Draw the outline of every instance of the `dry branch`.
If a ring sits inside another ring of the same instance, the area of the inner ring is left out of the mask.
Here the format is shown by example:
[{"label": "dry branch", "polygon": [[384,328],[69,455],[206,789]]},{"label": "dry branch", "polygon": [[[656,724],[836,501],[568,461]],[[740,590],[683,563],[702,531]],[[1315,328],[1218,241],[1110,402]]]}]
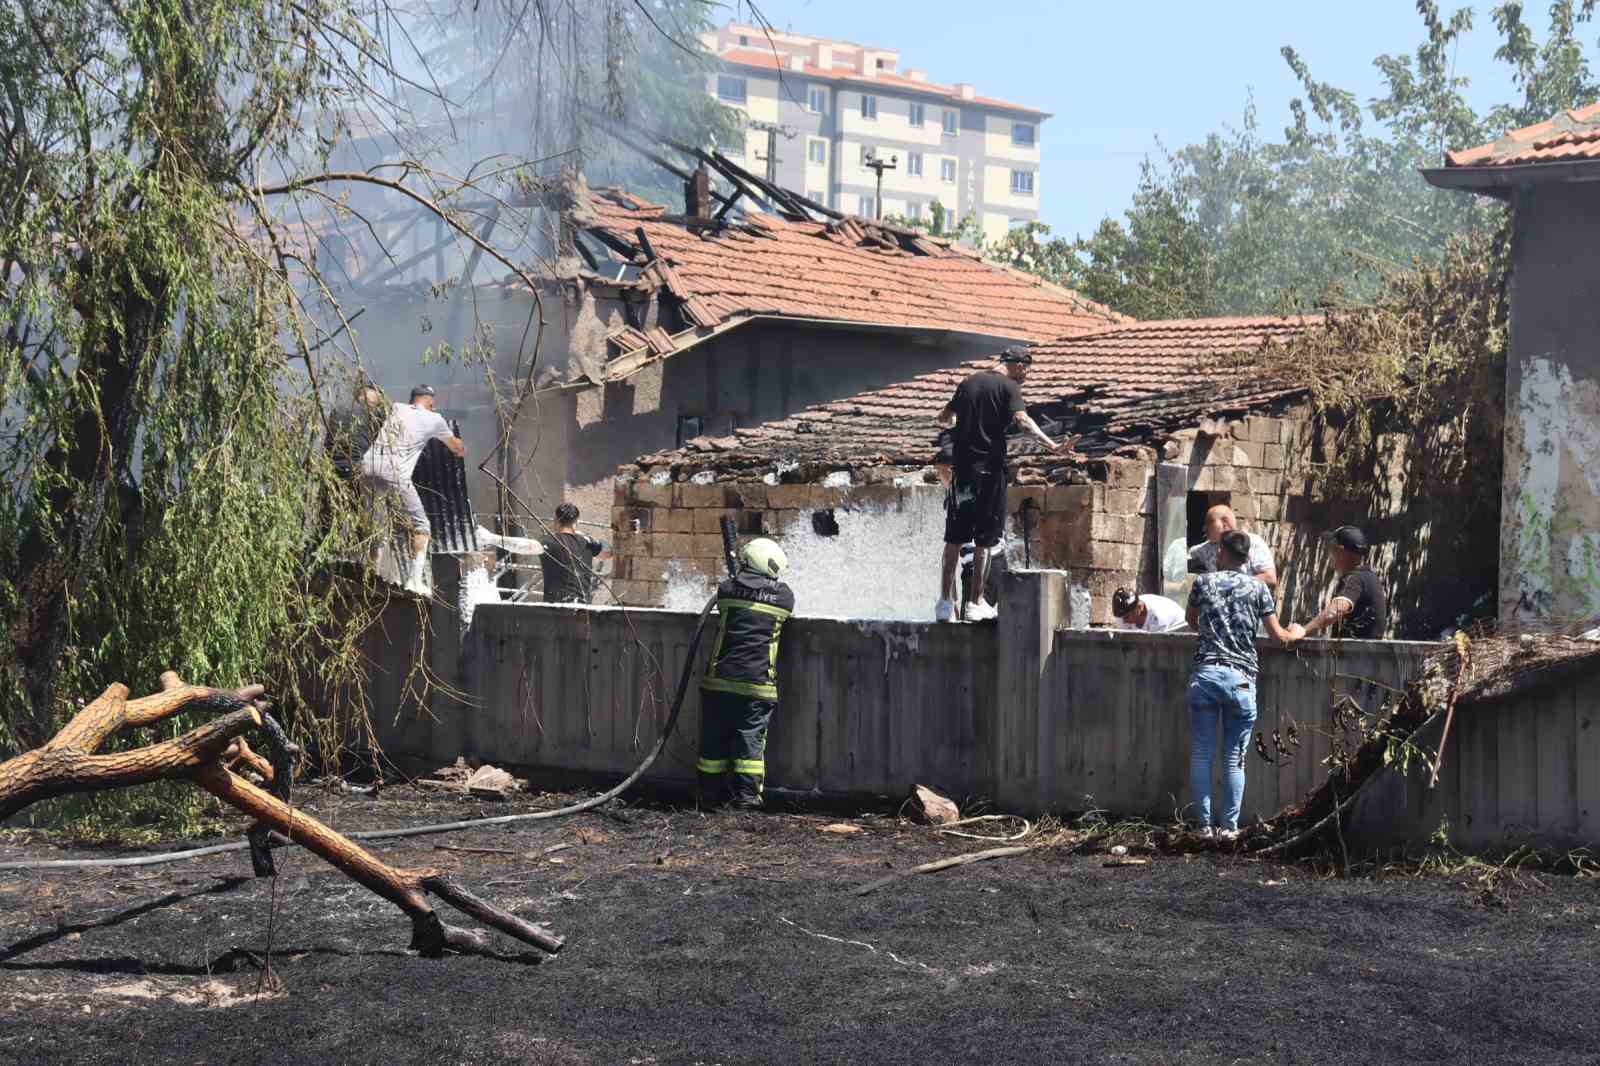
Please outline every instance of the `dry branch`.
[{"label": "dry branch", "polygon": [[864,895],[902,879],[917,874],[933,872],[957,866],[1022,854],[1034,850],[1031,845],[996,848],[965,854],[923,864],[904,871],[897,872],[861,886],[852,891],[856,895]]},{"label": "dry branch", "polygon": [[[252,839],[259,839],[264,857],[252,853],[258,875],[271,875],[270,853],[265,853],[268,830],[307,848],[356,881],[403,910],[412,920],[412,946],[427,956],[438,956],[447,949],[494,955],[492,940],[484,932],[445,925],[427,899],[429,892],[490,927],[549,952],[559,951],[564,943],[549,932],[478,897],[431,869],[408,870],[389,866],[355,842],[231,771],[229,765],[248,765],[271,783],[279,777],[274,766],[251,750],[243,734],[264,727],[273,746],[294,750],[257,701],[264,694],[260,685],[229,692],[182,684],[174,673],[162,674],[163,692],[129,702],[125,685],[112,685],[43,746],[0,764],[0,821],[42,799],[69,793],[117,788],[164,779],[185,778],[254,819]],[[182,711],[216,707],[227,713],[174,739],[112,754],[93,754],[108,736],[127,726],[156,721]],[[286,785],[290,763],[281,762]]]}]

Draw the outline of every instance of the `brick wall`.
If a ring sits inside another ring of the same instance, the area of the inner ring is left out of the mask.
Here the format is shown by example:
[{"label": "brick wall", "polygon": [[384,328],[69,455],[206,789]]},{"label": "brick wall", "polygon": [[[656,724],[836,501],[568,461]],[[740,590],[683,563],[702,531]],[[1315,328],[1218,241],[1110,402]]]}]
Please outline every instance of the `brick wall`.
[{"label": "brick wall", "polygon": [[[932,481],[931,470],[878,468],[852,471],[853,485],[841,488],[812,484],[766,484],[767,474],[716,474],[721,479],[703,484],[705,474],[661,467],[625,472],[616,479],[614,515],[616,561],[614,589],[625,603],[659,605],[672,570],[715,578],[723,572],[719,519],[732,514],[743,539],[793,528],[809,529],[812,513],[840,507],[892,506],[912,485]],[[1108,457],[1047,469],[1022,465],[1008,494],[1012,540],[1020,538],[1023,508],[1031,503],[1029,547],[1033,566],[1068,570],[1073,584],[1085,586],[1091,594],[1094,623],[1108,623],[1111,594],[1124,584],[1147,592],[1157,587],[1157,534],[1154,497],[1155,449],[1145,448],[1143,457]],[[1164,461],[1188,465],[1190,491],[1227,494],[1244,527],[1265,537],[1276,551],[1292,543],[1296,528],[1290,496],[1310,493],[1312,485],[1293,471],[1302,469],[1312,439],[1308,425],[1297,418],[1251,417],[1209,428],[1220,432],[1182,431],[1167,443]]]}]

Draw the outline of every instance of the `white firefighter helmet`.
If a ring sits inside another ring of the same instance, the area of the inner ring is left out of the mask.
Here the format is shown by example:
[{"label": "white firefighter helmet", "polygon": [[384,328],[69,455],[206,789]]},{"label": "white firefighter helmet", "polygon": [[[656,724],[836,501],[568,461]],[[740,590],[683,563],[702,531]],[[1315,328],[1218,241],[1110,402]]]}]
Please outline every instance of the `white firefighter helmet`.
[{"label": "white firefighter helmet", "polygon": [[746,544],[741,553],[741,560],[743,564],[769,577],[778,577],[788,566],[787,556],[781,547],[774,541],[768,538],[758,538]]}]

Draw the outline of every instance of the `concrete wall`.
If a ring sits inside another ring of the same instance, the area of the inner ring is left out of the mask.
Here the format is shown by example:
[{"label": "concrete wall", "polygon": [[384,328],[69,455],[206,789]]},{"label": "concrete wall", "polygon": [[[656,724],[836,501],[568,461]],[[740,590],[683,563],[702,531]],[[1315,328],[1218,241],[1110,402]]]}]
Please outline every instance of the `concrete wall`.
[{"label": "concrete wall", "polygon": [[1509,349],[1507,381],[1499,605],[1503,623],[1558,624],[1600,616],[1600,239],[1600,189],[1590,185],[1547,183],[1518,190],[1515,198]]},{"label": "concrete wall", "polygon": [[[1193,647],[1192,637],[1064,629],[1068,596],[1065,574],[1032,572],[1008,577],[1000,622],[981,626],[797,618],[787,627],[779,663],[782,706],[773,726],[768,755],[770,783],[790,789],[896,796],[921,781],[961,799],[987,798],[1006,811],[1079,810],[1092,805],[1166,818],[1187,802],[1188,731],[1183,701]],[[436,690],[426,712],[384,715],[383,742],[390,756],[441,765],[463,755],[540,771],[626,774],[654,743],[695,624],[692,613],[549,606],[480,605],[452,679],[472,700],[460,705]],[[1412,674],[1428,646],[1395,642],[1347,642],[1341,646],[1314,643],[1298,654],[1263,649],[1259,727],[1268,733],[1297,721],[1302,743],[1292,759],[1274,769],[1251,754],[1245,813],[1269,815],[1321,782],[1330,742],[1327,712],[1333,697],[1346,691],[1368,709]],[[692,686],[682,722],[652,776],[663,781],[692,781],[698,725],[698,692]]]},{"label": "concrete wall", "polygon": [[[1518,696],[1458,707],[1445,748],[1438,786],[1430,790],[1424,771],[1403,775],[1389,770],[1366,787],[1352,808],[1350,836],[1363,846],[1380,846],[1425,840],[1438,829],[1447,829],[1450,842],[1463,849],[1491,849],[1517,843],[1533,843],[1549,847],[1593,846],[1600,841],[1600,702],[1600,673],[1591,668]],[[1436,719],[1415,738],[1429,750],[1436,750],[1443,723]]]}]

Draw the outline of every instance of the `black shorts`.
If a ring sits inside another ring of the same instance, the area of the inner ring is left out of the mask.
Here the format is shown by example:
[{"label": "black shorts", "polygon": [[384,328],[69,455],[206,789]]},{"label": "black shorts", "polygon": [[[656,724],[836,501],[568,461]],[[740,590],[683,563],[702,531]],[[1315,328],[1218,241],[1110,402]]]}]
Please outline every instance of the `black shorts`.
[{"label": "black shorts", "polygon": [[1007,480],[1004,471],[990,473],[956,470],[946,505],[947,513],[944,538],[946,545],[960,545],[970,542],[979,548],[989,548],[999,543],[1004,533],[1007,498]]}]

